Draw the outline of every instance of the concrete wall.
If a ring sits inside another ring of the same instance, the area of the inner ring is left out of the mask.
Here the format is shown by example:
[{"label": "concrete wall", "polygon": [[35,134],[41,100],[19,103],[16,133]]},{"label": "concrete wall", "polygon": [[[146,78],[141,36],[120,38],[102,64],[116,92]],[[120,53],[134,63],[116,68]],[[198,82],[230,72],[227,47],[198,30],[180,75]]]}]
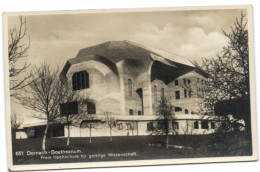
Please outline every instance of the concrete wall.
[{"label": "concrete wall", "polygon": [[[138,60],[124,60],[122,67],[123,67],[122,72],[123,70],[123,79],[125,106],[125,115],[129,115],[129,110],[133,108],[134,114],[135,115],[137,115],[140,110],[142,115],[152,115],[151,106],[151,97],[149,69],[149,64],[150,62]],[[129,88],[128,83],[130,79],[132,83],[132,93],[133,94],[129,95]]]},{"label": "concrete wall", "polygon": [[109,67],[102,63],[97,61],[92,60],[83,63],[72,65],[69,70],[67,74],[67,78],[71,80],[72,77],[75,72],[85,71],[88,72],[89,76],[89,88],[84,89],[80,90],[77,90],[77,92],[80,92],[80,95],[85,95],[85,97],[94,103],[95,103],[96,108],[96,112],[97,114],[101,114],[104,112],[113,112],[117,114],[121,114],[121,110],[120,106],[121,102],[120,91],[120,85],[119,76],[112,71]]},{"label": "concrete wall", "polygon": [[[112,136],[130,136],[134,135],[136,136],[153,135],[153,133],[147,130],[147,125],[149,122],[153,122],[155,126],[156,125],[156,121],[117,121],[117,127],[112,128]],[[211,128],[211,121],[208,122],[209,129],[202,129],[201,124],[201,120],[175,120],[178,124],[179,125],[179,129],[174,129],[175,133],[173,134],[188,135],[192,135],[209,134],[214,132],[216,130]],[[107,124],[105,123],[97,123],[94,128],[91,129],[91,136],[94,137],[110,136],[110,130]],[[90,135],[90,129],[88,128],[81,128],[73,126],[70,126],[70,136],[73,137],[89,137]],[[68,130],[66,126],[64,128],[64,137],[68,137]],[[199,127],[198,129],[194,129],[194,121],[198,121]],[[133,130],[127,128],[127,124],[135,125],[134,126],[134,130],[132,131]],[[218,124],[218,122],[214,121],[215,125],[216,128]],[[119,128],[119,125],[122,125],[122,128]],[[172,127],[171,123],[169,127]]]},{"label": "concrete wall", "polygon": [[169,91],[170,91],[168,87],[163,81],[157,79],[155,80],[151,83],[152,91],[152,100],[153,110],[153,114],[156,114],[158,110],[159,102],[160,102],[163,95],[162,96],[163,92],[162,94],[162,88],[164,91],[163,90],[164,94],[164,97],[168,100],[170,100],[170,96]]},{"label": "concrete wall", "polygon": [[[176,115],[180,114],[184,114],[186,108],[187,111],[188,109],[188,114],[198,112],[199,108],[200,108],[200,104],[203,100],[205,85],[205,83],[207,79],[199,74],[193,71],[192,71],[175,79],[174,81],[168,84],[169,90],[170,100],[173,106],[182,108],[182,112],[176,112]],[[176,99],[176,91],[180,91],[180,99]],[[176,80],[178,80],[178,85],[175,85],[175,81]],[[186,92],[187,96],[185,97],[184,89]],[[189,91],[191,91],[191,96],[189,96]],[[189,79],[190,83],[187,83]],[[184,81],[185,78],[186,84]],[[202,85],[202,81],[203,79],[203,83]]]},{"label": "concrete wall", "polygon": [[[151,71],[153,62],[152,60],[144,61],[134,59],[136,60],[123,60],[115,64],[117,71],[116,73],[107,65],[101,62],[93,60],[78,64],[75,64],[71,66],[67,74],[67,78],[71,79],[73,74],[80,71],[85,71],[89,73],[89,82],[90,88],[77,91],[86,96],[96,105],[96,114],[102,114],[111,113],[117,115],[122,115],[129,116],[129,109],[133,110],[133,115],[138,115],[138,111],[141,111],[141,115],[147,116],[154,115],[158,110],[158,105],[162,95],[162,89],[164,89],[164,97],[169,100],[174,107],[182,107],[182,112],[176,112],[176,115],[180,114],[184,114],[184,110],[187,109],[189,114],[199,108],[198,103],[203,100],[198,95],[203,89],[202,80],[207,80],[196,72],[188,73],[177,78],[179,82],[177,87],[174,80],[166,84],[160,79],[156,78],[155,77],[151,83]],[[132,134],[132,130],[127,129],[127,123],[131,123],[131,121],[118,121],[122,127],[122,128],[117,127],[112,130],[112,135],[117,136],[144,135],[152,134],[147,131],[147,123],[150,121],[138,121],[136,128]],[[176,120],[179,124],[178,134],[205,134],[213,132],[215,129],[194,129],[194,120]],[[109,136],[110,134],[110,130],[106,124],[107,123],[98,123],[96,127],[92,129],[92,137]],[[71,126],[71,137],[89,137],[90,133],[88,128],[81,128]],[[188,90],[186,99],[184,96],[185,85],[182,79],[185,79],[187,84],[190,79],[189,87],[192,91],[191,98],[189,95]],[[175,99],[175,91],[180,91],[180,99]],[[131,94],[129,94],[129,80],[131,80]],[[67,130],[65,126],[65,136],[67,136]]]},{"label": "concrete wall", "polygon": [[27,133],[24,131],[16,131],[15,134],[15,139],[27,139],[28,137]]}]

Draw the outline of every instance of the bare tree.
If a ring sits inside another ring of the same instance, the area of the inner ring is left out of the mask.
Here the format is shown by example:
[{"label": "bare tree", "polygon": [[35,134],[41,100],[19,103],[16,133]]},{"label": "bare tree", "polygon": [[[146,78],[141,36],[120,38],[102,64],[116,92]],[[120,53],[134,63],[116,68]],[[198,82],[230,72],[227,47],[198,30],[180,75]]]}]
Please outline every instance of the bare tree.
[{"label": "bare tree", "polygon": [[70,126],[76,125],[77,127],[77,121],[80,121],[82,117],[82,113],[83,115],[86,111],[86,104],[87,104],[90,93],[88,92],[87,92],[84,94],[79,94],[79,92],[74,92],[71,86],[73,84],[69,81],[71,80],[66,80],[66,82],[62,82],[63,84],[63,92],[64,97],[62,98],[61,99],[60,110],[61,115],[55,120],[58,122],[64,124],[67,126],[68,133],[67,137],[67,141],[66,143],[68,147],[70,144]]},{"label": "bare tree", "polygon": [[132,131],[132,135],[134,138],[134,131],[137,130],[137,122],[136,121],[132,121],[128,124],[130,124],[130,130]]},{"label": "bare tree", "polygon": [[80,125],[80,128],[88,128],[89,130],[89,134],[90,134],[89,141],[90,145],[92,142],[92,129],[96,128],[96,125],[97,127],[99,121],[97,119],[95,116],[95,114],[85,114],[84,119]]},{"label": "bare tree", "polygon": [[11,128],[14,130],[18,129],[22,124],[24,120],[21,116],[21,115],[16,113],[12,113],[11,116]]},{"label": "bare tree", "polygon": [[151,132],[157,135],[165,135],[165,146],[167,150],[169,146],[169,135],[172,131],[170,125],[170,124],[174,119],[174,113],[173,106],[168,102],[166,98],[162,97],[160,102],[159,103],[158,109],[156,114],[157,118],[156,120],[158,121],[154,128]]},{"label": "bare tree", "polygon": [[40,119],[46,120],[47,121],[42,142],[42,150],[46,150],[46,141],[49,125],[53,123],[57,122],[58,117],[60,117],[60,104],[68,101],[73,99],[74,95],[69,89],[68,82],[65,80],[60,80],[57,74],[59,72],[59,68],[52,70],[49,65],[45,62],[39,67],[33,67],[33,74],[30,83],[23,90],[20,95],[15,95],[15,97],[25,108],[33,110],[36,112],[33,117]]},{"label": "bare tree", "polygon": [[[21,89],[25,87],[29,84],[29,78],[30,78],[32,73],[31,73],[23,78],[22,79],[18,78],[18,76],[20,77],[22,73],[24,73],[29,66],[27,63],[25,63],[21,65],[17,64],[22,59],[26,57],[27,57],[28,50],[30,46],[30,37],[27,34],[26,20],[21,17],[19,19],[19,25],[18,29],[15,25],[12,29],[9,29],[8,46],[8,50],[9,68],[10,86],[11,96],[15,95],[15,91]],[[28,42],[26,45],[26,37],[28,36]]]},{"label": "bare tree", "polygon": [[107,113],[105,117],[105,120],[110,130],[110,142],[112,142],[112,133],[113,127],[114,129],[117,125],[117,122],[114,116],[108,113]]}]

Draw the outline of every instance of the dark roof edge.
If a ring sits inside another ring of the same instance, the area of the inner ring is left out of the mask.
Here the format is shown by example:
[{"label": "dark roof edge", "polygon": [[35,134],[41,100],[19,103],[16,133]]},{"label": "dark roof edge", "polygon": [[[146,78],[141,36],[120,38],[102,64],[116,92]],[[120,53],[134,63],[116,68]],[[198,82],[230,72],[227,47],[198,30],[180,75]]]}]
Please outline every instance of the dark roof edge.
[{"label": "dark roof edge", "polygon": [[195,67],[194,71],[202,75],[207,78],[209,78],[209,74],[206,72],[204,71],[206,70],[204,70],[199,66],[195,64],[194,63]]}]

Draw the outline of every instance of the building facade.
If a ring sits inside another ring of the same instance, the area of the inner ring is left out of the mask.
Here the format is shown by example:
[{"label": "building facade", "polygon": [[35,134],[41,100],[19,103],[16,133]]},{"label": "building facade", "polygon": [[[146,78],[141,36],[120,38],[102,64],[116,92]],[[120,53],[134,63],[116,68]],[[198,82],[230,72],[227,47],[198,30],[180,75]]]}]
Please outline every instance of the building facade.
[{"label": "building facade", "polygon": [[[205,72],[186,59],[170,53],[151,48],[148,48],[129,41],[112,41],[79,50],[78,56],[67,61],[60,75],[61,78],[71,81],[71,89],[88,99],[85,114],[81,114],[82,118],[78,118],[70,128],[70,137],[88,137],[90,134],[87,127],[81,124],[88,122],[84,116],[90,114],[94,114],[96,121],[96,126],[92,128],[91,136],[109,136],[110,132],[106,120],[106,116],[111,116],[116,120],[115,125],[112,130],[113,136],[142,135],[147,135],[151,134],[151,130],[158,121],[156,115],[159,103],[162,97],[168,100],[174,107],[175,115],[174,124],[170,125],[180,134],[202,134],[214,132],[215,126],[215,118],[212,116],[199,116],[198,111],[200,102],[203,100],[204,92],[204,87],[208,77]],[[68,128],[64,125],[64,133],[60,136],[68,136]]]}]

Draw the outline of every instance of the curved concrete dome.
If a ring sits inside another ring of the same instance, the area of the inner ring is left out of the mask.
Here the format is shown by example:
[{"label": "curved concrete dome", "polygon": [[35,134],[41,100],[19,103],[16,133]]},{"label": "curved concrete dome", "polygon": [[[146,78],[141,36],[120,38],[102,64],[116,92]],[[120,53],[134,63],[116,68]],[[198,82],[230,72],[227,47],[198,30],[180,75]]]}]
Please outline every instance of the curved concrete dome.
[{"label": "curved concrete dome", "polygon": [[67,62],[63,68],[63,69],[60,75],[62,76],[62,77],[66,75],[69,69],[72,65],[81,63],[89,61],[95,61],[99,62],[103,64],[110,69],[117,75],[118,75],[118,73],[115,63],[114,63],[106,58],[93,54],[89,55],[87,55],[83,57],[79,57],[73,58],[67,61]]},{"label": "curved concrete dome", "polygon": [[178,67],[186,68],[190,71],[196,69],[200,71],[206,73],[200,69],[187,59],[176,55],[171,53],[166,52],[152,48],[148,48],[138,44],[128,41],[110,41],[104,43],[85,48],[80,50],[76,57],[68,60],[62,71],[61,76],[65,76],[67,72],[71,65],[78,63],[95,59],[96,60],[101,61],[105,64],[110,67],[112,71],[117,74],[117,70],[115,66],[116,63],[122,60],[129,60],[134,59],[146,61],[152,60],[153,61],[157,61],[168,66],[175,67],[180,68]]},{"label": "curved concrete dome", "polygon": [[[127,41],[111,41],[93,46],[86,48],[80,50],[76,58],[80,58],[85,56],[87,55],[94,54],[107,58],[115,63],[122,60],[129,59],[148,60],[146,59],[151,58],[154,60],[158,60],[163,62],[164,63],[178,63],[192,67],[195,67],[190,61],[182,57],[166,52],[152,48],[148,48],[133,42]],[[151,54],[155,55],[153,58]]]}]

